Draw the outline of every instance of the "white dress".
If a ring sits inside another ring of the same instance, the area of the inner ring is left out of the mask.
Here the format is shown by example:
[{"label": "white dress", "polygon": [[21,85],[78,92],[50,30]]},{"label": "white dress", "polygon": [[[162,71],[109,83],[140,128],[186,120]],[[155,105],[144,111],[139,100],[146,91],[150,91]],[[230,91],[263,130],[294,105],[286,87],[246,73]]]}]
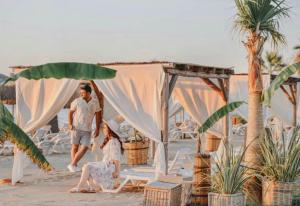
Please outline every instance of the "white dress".
[{"label": "white dress", "polygon": [[121,156],[121,152],[120,143],[118,139],[112,138],[114,139],[109,140],[105,146],[104,145],[103,151],[104,157],[103,155],[103,160],[98,162],[90,162],[86,164],[88,168],[89,174],[89,178],[93,178],[94,182],[106,189],[113,189],[114,185],[112,174],[115,170],[115,166],[112,162],[112,160],[116,160],[120,161]]}]

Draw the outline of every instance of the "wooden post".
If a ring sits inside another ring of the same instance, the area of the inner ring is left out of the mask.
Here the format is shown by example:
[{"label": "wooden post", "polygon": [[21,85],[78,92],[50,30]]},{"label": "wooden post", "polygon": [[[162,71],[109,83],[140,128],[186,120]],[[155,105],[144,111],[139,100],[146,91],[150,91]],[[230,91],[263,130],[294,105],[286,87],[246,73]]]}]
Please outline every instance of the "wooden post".
[{"label": "wooden post", "polygon": [[293,83],[295,84],[290,85],[290,89],[293,101],[292,103],[293,105],[293,120],[292,125],[295,127],[297,124],[297,83]]},{"label": "wooden post", "polygon": [[290,102],[293,106],[293,116],[292,125],[295,126],[296,126],[297,122],[297,83],[292,83],[294,84],[289,84],[290,92],[290,94],[282,84],[280,87],[281,89],[289,100]]},{"label": "wooden post", "polygon": [[94,91],[97,97],[99,104],[99,105],[101,109],[100,124],[101,124],[103,120],[104,108],[104,97],[102,93],[97,86],[93,80],[90,81],[94,89]]},{"label": "wooden post", "polygon": [[152,160],[154,159],[155,155],[156,148],[156,144],[155,141],[151,140],[150,141],[150,156]]},{"label": "wooden post", "polygon": [[169,103],[168,105],[169,99],[169,74],[167,73],[165,73],[165,77],[162,94],[162,99],[161,97],[162,103],[162,140],[164,144],[165,156],[165,160],[166,166],[165,175],[169,174],[168,173],[168,118],[169,120],[168,115],[168,109]]},{"label": "wooden post", "polygon": [[[224,143],[228,143],[229,129],[229,114],[227,114],[224,119]],[[229,94],[229,87],[230,83],[229,78],[225,79],[223,81],[224,85],[223,83],[224,88],[225,104],[229,103],[228,102]],[[222,89],[222,86],[221,87]]]}]

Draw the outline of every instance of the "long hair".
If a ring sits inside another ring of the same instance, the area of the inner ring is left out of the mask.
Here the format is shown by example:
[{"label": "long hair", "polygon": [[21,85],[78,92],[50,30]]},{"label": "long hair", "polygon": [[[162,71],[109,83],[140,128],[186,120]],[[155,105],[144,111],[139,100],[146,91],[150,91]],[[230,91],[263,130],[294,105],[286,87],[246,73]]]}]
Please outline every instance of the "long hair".
[{"label": "long hair", "polygon": [[105,145],[109,142],[110,138],[111,137],[115,138],[119,141],[120,145],[121,152],[123,155],[124,151],[123,144],[119,136],[112,130],[111,129],[108,124],[105,123],[106,127],[107,125],[108,131],[109,129],[108,135],[106,135],[103,142],[100,147],[102,149],[103,149]]}]

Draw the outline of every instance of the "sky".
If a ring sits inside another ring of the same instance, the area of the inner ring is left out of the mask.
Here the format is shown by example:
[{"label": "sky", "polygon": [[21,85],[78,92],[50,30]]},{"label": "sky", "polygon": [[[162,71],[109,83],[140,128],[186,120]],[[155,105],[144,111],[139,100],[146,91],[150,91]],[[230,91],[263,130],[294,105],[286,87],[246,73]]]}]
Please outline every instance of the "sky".
[{"label": "sky", "polygon": [[[235,12],[234,0],[117,0],[28,0],[24,1],[16,0],[0,0],[0,72],[8,74],[10,70],[8,66],[23,65],[37,65],[52,62],[72,61],[90,63],[124,61],[144,61],[161,60],[224,67],[234,67],[236,72],[247,72],[247,66],[246,52],[242,42],[246,36],[234,31],[233,24]],[[278,47],[279,54],[283,55],[286,62],[290,63],[295,53],[293,46],[300,44],[300,0],[287,0],[287,4],[291,7],[290,18],[281,21],[281,32],[287,37],[287,45]],[[265,50],[271,50],[270,45],[266,45]]]}]

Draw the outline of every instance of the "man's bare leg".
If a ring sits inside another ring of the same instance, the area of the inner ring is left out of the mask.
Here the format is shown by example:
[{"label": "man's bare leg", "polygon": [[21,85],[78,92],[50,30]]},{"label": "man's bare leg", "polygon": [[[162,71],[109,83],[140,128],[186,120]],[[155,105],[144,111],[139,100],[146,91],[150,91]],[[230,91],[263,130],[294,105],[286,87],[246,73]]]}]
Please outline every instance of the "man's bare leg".
[{"label": "man's bare leg", "polygon": [[78,151],[79,145],[77,145],[73,144],[71,150],[71,164],[73,162]]},{"label": "man's bare leg", "polygon": [[77,166],[77,164],[87,151],[88,149],[88,147],[86,146],[81,146],[79,150],[75,155],[74,159],[72,161],[71,165],[76,166]]}]

